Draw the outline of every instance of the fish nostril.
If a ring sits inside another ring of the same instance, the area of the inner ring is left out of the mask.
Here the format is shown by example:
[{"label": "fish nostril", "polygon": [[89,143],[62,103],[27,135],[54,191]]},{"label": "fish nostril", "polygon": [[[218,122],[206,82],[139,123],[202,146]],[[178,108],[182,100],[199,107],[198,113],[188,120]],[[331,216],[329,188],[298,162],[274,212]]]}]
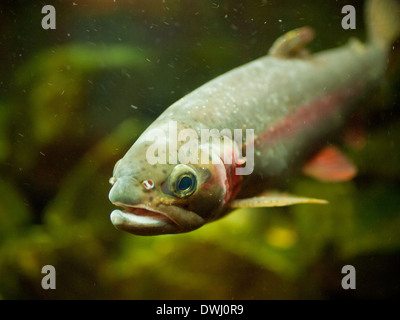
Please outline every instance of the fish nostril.
[{"label": "fish nostril", "polygon": [[114,185],[116,183],[117,179],[116,177],[112,177],[109,179],[109,183],[112,185]]},{"label": "fish nostril", "polygon": [[154,188],[154,182],[151,180],[144,180],[142,183],[144,187],[146,190],[150,190]]}]

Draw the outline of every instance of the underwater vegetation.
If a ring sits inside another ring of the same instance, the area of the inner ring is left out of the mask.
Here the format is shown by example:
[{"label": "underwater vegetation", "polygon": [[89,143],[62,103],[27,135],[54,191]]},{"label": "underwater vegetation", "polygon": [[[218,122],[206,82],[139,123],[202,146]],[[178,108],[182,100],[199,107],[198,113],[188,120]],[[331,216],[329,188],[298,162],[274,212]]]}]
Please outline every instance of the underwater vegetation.
[{"label": "underwater vegetation", "polygon": [[[284,32],[306,25],[316,29],[316,39],[308,46],[312,52],[343,45],[353,36],[365,40],[363,17],[363,1],[351,1],[357,11],[357,30],[342,30],[342,9],[349,1],[325,1],[323,5],[310,0],[299,2],[287,0],[218,1],[206,0],[156,1],[136,0],[119,2],[86,0],[82,1],[55,1],[57,24],[55,30],[44,30],[41,26],[43,4],[29,1],[2,1],[0,5],[0,207],[0,299],[330,299],[391,298],[400,296],[400,57],[398,40],[393,46],[386,75],[377,88],[365,95],[337,143],[358,168],[358,177],[348,182],[324,183],[299,175],[289,180],[287,192],[329,200],[329,204],[323,206],[303,205],[281,208],[241,209],[192,233],[149,237],[135,236],[115,230],[108,217],[114,207],[108,200],[109,182],[115,162],[121,158],[139,135],[169,105],[200,85],[228,70],[266,54],[273,41]],[[353,265],[357,272],[357,289],[345,291],[341,285],[344,265]],[[56,272],[56,290],[44,290],[41,285],[44,265],[54,265]]]}]

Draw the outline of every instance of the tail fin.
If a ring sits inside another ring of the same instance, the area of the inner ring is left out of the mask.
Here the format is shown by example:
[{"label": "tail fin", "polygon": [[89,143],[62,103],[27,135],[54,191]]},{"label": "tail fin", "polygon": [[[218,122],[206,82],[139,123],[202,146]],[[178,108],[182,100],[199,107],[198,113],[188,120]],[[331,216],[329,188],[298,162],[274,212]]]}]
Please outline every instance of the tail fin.
[{"label": "tail fin", "polygon": [[396,0],[367,0],[366,17],[369,41],[385,48],[390,46],[400,35],[400,3]]}]

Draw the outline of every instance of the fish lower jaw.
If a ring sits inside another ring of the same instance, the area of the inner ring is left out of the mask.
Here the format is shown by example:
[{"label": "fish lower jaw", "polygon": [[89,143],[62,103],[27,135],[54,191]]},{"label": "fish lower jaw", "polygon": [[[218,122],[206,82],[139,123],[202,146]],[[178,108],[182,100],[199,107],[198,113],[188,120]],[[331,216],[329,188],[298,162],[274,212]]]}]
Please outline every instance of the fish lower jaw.
[{"label": "fish lower jaw", "polygon": [[162,234],[177,233],[179,228],[176,224],[163,214],[147,209],[135,207],[125,207],[123,211],[117,209],[111,212],[110,218],[113,225],[118,229],[137,235],[155,235]]}]

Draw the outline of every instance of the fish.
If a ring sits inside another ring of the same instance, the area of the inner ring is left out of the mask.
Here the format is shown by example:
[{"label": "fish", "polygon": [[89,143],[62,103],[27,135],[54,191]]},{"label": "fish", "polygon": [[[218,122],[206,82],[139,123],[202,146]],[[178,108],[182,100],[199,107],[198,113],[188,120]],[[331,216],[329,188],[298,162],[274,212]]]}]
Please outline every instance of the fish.
[{"label": "fish", "polygon": [[[358,100],[379,83],[385,72],[388,57],[392,44],[400,34],[399,5],[393,0],[367,0],[366,5],[367,39],[365,43],[355,39],[340,47],[316,53],[310,53],[305,46],[314,39],[314,30],[306,26],[288,32],[275,41],[267,55],[236,68],[208,82],[171,105],[147,128],[126,153],[115,165],[110,183],[109,201],[120,209],[113,210],[110,216],[111,222],[117,229],[137,235],[149,236],[190,232],[218,219],[239,208],[274,207],[301,204],[327,204],[326,200],[294,195],[280,191],[290,177],[302,172],[323,181],[345,181],[353,178],[357,172],[356,166],[337,148],[330,143],[352,113]],[[199,139],[206,130],[217,132],[217,139]],[[235,130],[245,133],[235,138],[231,133]],[[191,155],[191,162],[184,157],[177,159],[177,155]],[[160,161],[162,155],[168,156],[169,161]],[[204,154],[209,161],[193,161],[202,159]]]}]

